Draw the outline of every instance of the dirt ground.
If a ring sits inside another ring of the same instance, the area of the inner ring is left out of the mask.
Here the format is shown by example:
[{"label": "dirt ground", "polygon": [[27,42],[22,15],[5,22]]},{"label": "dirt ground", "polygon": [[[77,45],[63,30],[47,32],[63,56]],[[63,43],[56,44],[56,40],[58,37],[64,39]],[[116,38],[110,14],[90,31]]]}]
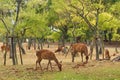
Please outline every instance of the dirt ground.
[{"label": "dirt ground", "polygon": [[[75,57],[75,61],[73,64],[71,60],[71,55],[69,52],[67,57],[61,53],[55,53],[56,56],[58,60],[62,62],[62,70],[60,73],[57,66],[55,62],[53,60],[52,62],[53,72],[49,67],[49,70],[47,70],[45,69],[47,65],[48,60],[42,60],[41,65],[44,70],[44,72],[41,71],[39,67],[36,71],[35,69],[36,58],[37,59],[35,52],[37,51],[32,48],[30,49],[32,50],[26,50],[26,54],[22,55],[23,61],[23,65],[21,65],[20,58],[19,50],[17,47],[17,51],[18,65],[13,66],[12,63],[12,59],[9,58],[9,53],[7,53],[6,66],[3,66],[4,60],[3,55],[4,57],[4,52],[3,54],[0,49],[0,53],[0,80],[102,80],[120,80],[120,69],[119,71],[120,62],[111,62],[112,59],[117,56],[120,55],[120,53],[119,53],[117,53],[114,57],[113,54],[115,54],[115,47],[111,46],[105,46],[109,51],[110,52],[111,60],[107,60],[97,61],[95,59],[95,48],[93,54],[93,59],[88,61],[88,63],[87,64],[83,64],[81,61],[81,56],[79,56]],[[44,46],[44,49],[48,49],[54,52],[57,48],[57,45],[53,45],[55,44],[51,45],[50,44],[50,48],[47,48],[47,45]],[[24,48],[26,49],[26,44],[24,44]],[[102,59],[102,55],[100,55],[100,59]],[[118,51],[120,52],[120,48],[119,46]],[[0,43],[0,47],[2,44],[3,43]],[[88,49],[89,51],[89,47],[88,45]],[[68,46],[69,48],[69,45]]]},{"label": "dirt ground", "polygon": [[[81,56],[79,56],[75,57],[75,61],[73,64],[71,61],[71,55],[69,52],[66,58],[62,53],[55,53],[58,60],[61,61],[62,61],[63,66],[69,66],[74,67],[76,64],[81,63]],[[26,65],[33,65],[34,69],[35,67],[35,63],[37,58],[35,53],[36,51],[36,49],[35,51],[32,47],[31,50],[27,50],[29,49],[26,50],[26,54],[22,55],[23,60],[23,64]],[[115,47],[106,46],[105,48],[107,48],[109,50],[111,58],[112,59],[117,56],[120,55],[118,52],[117,54],[115,52]],[[45,44],[44,49],[48,49],[54,52],[57,48],[57,45],[50,45],[50,48],[47,48],[47,44],[46,46]],[[93,66],[92,65],[93,61],[96,62],[95,57],[95,48],[93,54],[93,58],[91,61],[90,59],[87,65]],[[9,58],[9,51],[7,54],[7,58],[6,65],[12,65],[12,59]],[[3,65],[4,59],[3,60],[4,53],[1,52],[1,49],[0,51],[0,65]],[[17,54],[18,60],[18,64],[21,65],[19,51],[18,47],[17,50]],[[42,60],[41,64],[43,65],[47,65],[48,60],[47,62],[47,60]],[[23,43],[25,50],[26,48],[26,44],[25,42],[24,45]],[[100,59],[102,59],[102,55],[100,55]],[[53,65],[55,65],[55,62],[52,62]],[[2,44],[3,43],[0,43],[0,47]],[[117,49],[120,50],[120,47]],[[89,47],[88,45],[88,49],[89,51]],[[116,54],[115,56],[112,55],[115,54]],[[69,45],[68,46],[69,48]]]}]

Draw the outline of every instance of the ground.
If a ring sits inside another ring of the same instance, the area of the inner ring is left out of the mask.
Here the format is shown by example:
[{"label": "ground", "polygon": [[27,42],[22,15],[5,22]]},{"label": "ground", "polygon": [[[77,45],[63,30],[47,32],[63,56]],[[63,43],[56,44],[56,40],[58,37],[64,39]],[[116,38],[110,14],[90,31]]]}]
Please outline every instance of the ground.
[{"label": "ground", "polygon": [[[65,55],[57,53],[55,54],[58,60],[62,62],[63,68],[62,72],[59,72],[57,67],[55,63],[56,62],[52,62],[54,70],[52,72],[49,68],[49,71],[44,70],[42,73],[40,69],[36,70],[35,69],[35,62],[37,58],[35,52],[37,50],[32,49],[30,50],[26,50],[26,54],[21,56],[23,57],[23,65],[21,65],[20,60],[19,51],[17,48],[18,65],[13,66],[12,63],[12,59],[9,58],[9,53],[7,53],[7,57],[6,66],[3,66],[4,59],[3,58],[4,52],[3,54],[0,50],[0,80],[102,80],[120,80],[120,67],[119,69],[120,63],[118,62],[113,62],[104,60],[102,61],[96,61],[95,58],[95,49],[94,52],[93,59],[88,62],[87,64],[83,65],[82,66],[81,57],[79,56],[75,58],[75,62],[73,64],[71,61],[71,56],[69,52],[67,57],[65,57]],[[113,54],[115,54],[115,48],[113,47],[107,46],[104,48],[106,48],[110,51],[111,59],[112,59],[120,54],[118,52],[114,57]],[[54,52],[56,50],[57,46],[58,45],[50,45],[50,48],[47,48],[47,45],[45,45],[44,48],[50,50]],[[42,60],[42,64],[41,62],[43,68],[47,68],[46,67],[48,61],[46,60]],[[81,64],[81,65],[78,67],[75,66],[79,64]],[[26,44],[24,44],[25,49],[26,48]],[[102,55],[100,55],[101,60],[102,59]],[[0,47],[2,44],[3,43],[0,43]],[[89,50],[89,45],[88,48]],[[119,48],[118,49],[119,51]]]}]

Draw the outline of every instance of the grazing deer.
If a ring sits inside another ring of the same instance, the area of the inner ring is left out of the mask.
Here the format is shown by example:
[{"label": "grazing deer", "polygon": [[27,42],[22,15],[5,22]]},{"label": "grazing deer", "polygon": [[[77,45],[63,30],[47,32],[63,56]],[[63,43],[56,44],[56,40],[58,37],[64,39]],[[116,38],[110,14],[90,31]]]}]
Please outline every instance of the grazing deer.
[{"label": "grazing deer", "polygon": [[107,49],[105,49],[105,60],[110,60],[109,50]]},{"label": "grazing deer", "polygon": [[58,46],[57,50],[55,50],[55,54],[57,52],[61,52],[65,54],[66,54],[68,48],[63,46]]},{"label": "grazing deer", "polygon": [[57,50],[55,50],[55,54],[57,52],[63,52],[64,46],[58,46]]},{"label": "grazing deer", "polygon": [[4,45],[1,46],[1,50],[2,52],[5,51],[7,52],[10,51],[10,47],[7,45],[2,44]]},{"label": "grazing deer", "polygon": [[72,60],[72,62],[74,62],[74,58],[79,51],[81,53],[82,63],[83,61],[83,53],[86,57],[86,63],[87,63],[89,58],[88,55],[89,57],[88,53],[88,49],[86,44],[80,43],[74,43],[76,44],[72,44],[71,47]]},{"label": "grazing deer", "polygon": [[60,72],[61,70],[62,72],[62,66],[58,61],[54,53],[51,51],[45,49],[41,49],[43,50],[36,51],[37,60],[36,61],[36,70],[37,68],[37,64],[38,62],[42,71],[42,68],[40,63],[42,60],[43,59],[47,59],[49,61],[47,65],[47,70],[50,64],[50,66],[52,71],[52,67],[51,60],[54,60],[56,62]]}]

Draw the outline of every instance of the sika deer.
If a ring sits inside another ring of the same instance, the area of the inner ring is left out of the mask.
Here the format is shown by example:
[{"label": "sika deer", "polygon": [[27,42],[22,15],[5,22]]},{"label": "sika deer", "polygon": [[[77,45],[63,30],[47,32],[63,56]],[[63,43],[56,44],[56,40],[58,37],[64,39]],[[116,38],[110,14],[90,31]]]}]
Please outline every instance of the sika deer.
[{"label": "sika deer", "polygon": [[37,68],[37,64],[38,62],[42,71],[41,63],[40,65],[40,63],[42,59],[47,59],[49,61],[47,65],[47,70],[50,64],[50,66],[52,71],[52,67],[51,60],[54,60],[56,62],[60,72],[61,70],[62,72],[62,66],[58,61],[54,53],[51,51],[45,49],[41,49],[43,50],[36,51],[37,60],[36,61],[36,70]]},{"label": "sika deer", "polygon": [[3,52],[4,51],[8,51],[6,52],[10,51],[10,47],[3,44],[1,47],[1,51]]},{"label": "sika deer", "polygon": [[79,43],[74,43],[76,44],[72,44],[71,47],[72,60],[72,62],[74,62],[74,58],[79,51],[81,53],[82,63],[83,61],[83,53],[86,57],[86,63],[87,63],[89,58],[88,55],[89,57],[88,53],[88,49],[86,45],[87,44]]},{"label": "sika deer", "polygon": [[57,50],[55,50],[55,54],[57,52],[63,52],[64,48],[64,46],[58,46]]},{"label": "sika deer", "polygon": [[68,47],[60,46],[59,45],[56,51],[55,49],[55,53],[58,52],[62,52],[63,54],[63,55],[67,53],[68,49]]},{"label": "sika deer", "polygon": [[105,58],[106,60],[110,60],[109,50],[107,49],[105,49]]}]

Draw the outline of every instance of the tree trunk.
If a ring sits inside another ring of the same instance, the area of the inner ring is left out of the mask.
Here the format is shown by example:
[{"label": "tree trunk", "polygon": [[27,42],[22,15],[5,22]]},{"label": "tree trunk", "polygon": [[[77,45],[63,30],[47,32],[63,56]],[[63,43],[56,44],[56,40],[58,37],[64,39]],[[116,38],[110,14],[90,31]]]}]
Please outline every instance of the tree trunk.
[{"label": "tree trunk", "polygon": [[42,39],[37,38],[38,44],[38,49],[43,49],[43,44],[41,43],[43,43]]},{"label": "tree trunk", "polygon": [[34,50],[36,50],[36,39],[33,39],[33,42]]},{"label": "tree trunk", "polygon": [[30,37],[28,40],[28,49],[30,50],[31,49],[32,41]]},{"label": "tree trunk", "polygon": [[100,45],[101,43],[102,55],[102,59],[104,59],[104,43],[103,38],[101,38],[101,42]]},{"label": "tree trunk", "polygon": [[15,54],[15,48],[14,50],[15,46],[14,39],[15,38],[11,37],[11,47],[12,57],[13,65],[16,65],[17,61],[16,63],[16,57],[15,59],[16,55],[15,57],[16,52]]},{"label": "tree trunk", "polygon": [[[4,60],[4,65],[6,65],[6,60],[7,50],[5,48]],[[6,46],[8,46],[8,35],[6,35]]]},{"label": "tree trunk", "polygon": [[47,48],[51,47],[50,46],[49,40],[47,38]]},{"label": "tree trunk", "polygon": [[95,41],[96,51],[96,60],[99,60],[99,56],[98,45],[98,39],[96,37]]},{"label": "tree trunk", "polygon": [[5,49],[4,60],[4,65],[6,65],[6,59],[7,51]]},{"label": "tree trunk", "polygon": [[18,41],[17,39],[19,48],[20,56],[21,63],[23,66],[23,63],[21,51],[20,45],[21,43],[20,44],[19,39]]},{"label": "tree trunk", "polygon": [[93,53],[94,45],[94,38],[90,43],[90,59],[92,60]]},{"label": "tree trunk", "polygon": [[22,44],[23,40],[24,39],[20,39],[18,40],[20,49],[24,55],[25,54],[27,53],[25,51]]}]

